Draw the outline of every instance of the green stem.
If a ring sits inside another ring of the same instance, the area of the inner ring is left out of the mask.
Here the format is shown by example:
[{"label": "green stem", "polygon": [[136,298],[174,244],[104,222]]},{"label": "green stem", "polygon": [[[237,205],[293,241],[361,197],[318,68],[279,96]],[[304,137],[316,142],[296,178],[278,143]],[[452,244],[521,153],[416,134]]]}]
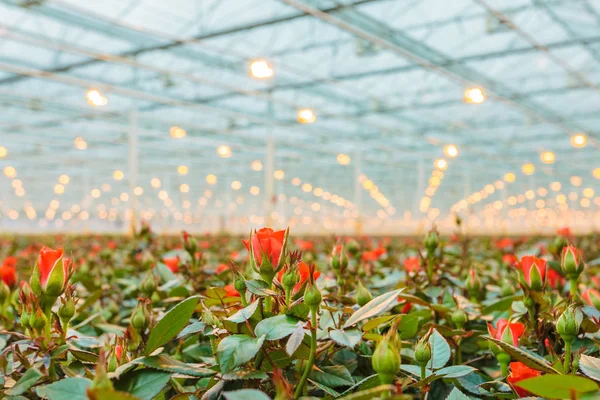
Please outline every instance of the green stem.
[{"label": "green stem", "polygon": [[501,373],[503,378],[507,377],[508,375],[508,363],[506,362],[499,362],[501,369]]},{"label": "green stem", "polygon": [[570,372],[571,356],[571,349],[572,345],[571,342],[565,342],[565,350],[564,361],[563,366],[564,372],[568,374]]},{"label": "green stem", "polygon": [[246,298],[246,292],[244,289],[244,292],[240,294],[241,301],[243,306],[246,307],[248,306]]},{"label": "green stem", "polygon": [[574,279],[570,279],[570,294],[572,298],[575,298],[577,295],[578,288],[577,287],[577,280],[576,278]]},{"label": "green stem", "polygon": [[433,278],[433,274],[434,262],[433,256],[429,255],[428,254],[427,265],[427,272],[428,280],[431,282]]},{"label": "green stem", "polygon": [[311,312],[311,345],[309,359],[307,363],[303,374],[294,394],[294,399],[298,399],[303,391],[311,371],[313,367],[316,356],[317,340],[317,309],[313,309]]},{"label": "green stem", "polygon": [[[426,377],[426,369],[427,363],[420,363],[420,374],[421,380],[424,380]],[[425,399],[426,393],[422,391],[421,391],[420,395],[420,399],[423,400]]]}]

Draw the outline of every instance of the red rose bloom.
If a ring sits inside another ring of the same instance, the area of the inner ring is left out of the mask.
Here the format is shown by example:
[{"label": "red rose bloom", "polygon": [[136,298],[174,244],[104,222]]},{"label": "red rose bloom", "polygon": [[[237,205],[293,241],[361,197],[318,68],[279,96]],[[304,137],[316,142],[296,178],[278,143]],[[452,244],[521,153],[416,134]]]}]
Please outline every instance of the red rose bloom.
[{"label": "red rose bloom", "polygon": [[[545,283],[546,269],[546,261],[535,256],[524,256],[516,267],[522,272],[520,282],[529,289],[540,290]],[[537,274],[533,275],[531,274],[535,267],[535,269]]]},{"label": "red rose bloom", "polygon": [[523,323],[518,322],[514,323],[510,323],[505,319],[499,319],[497,322],[497,328],[495,329],[492,325],[488,323],[488,328],[490,336],[498,340],[502,341],[506,329],[509,329],[513,347],[514,346],[517,347],[519,338],[524,334],[525,327]]},{"label": "red rose bloom", "polygon": [[43,290],[45,290],[51,273],[54,269],[58,262],[62,259],[62,264],[64,276],[63,289],[65,286],[68,279],[71,262],[70,258],[63,257],[63,249],[54,250],[46,247],[43,247],[40,251],[38,261],[38,265],[40,276],[40,284]]},{"label": "red rose bloom", "polygon": [[547,278],[548,284],[551,288],[555,289],[559,287],[564,287],[566,282],[564,277],[559,274],[558,272],[553,269],[549,268],[547,272]]},{"label": "red rose bloom", "polygon": [[362,256],[362,260],[367,262],[372,261],[377,261],[380,257],[386,253],[386,252],[385,248],[381,247],[379,247],[371,251],[367,251],[363,252]]},{"label": "red rose bloom", "polygon": [[557,230],[557,234],[564,237],[568,238],[571,237],[571,231],[569,227],[564,227]]},{"label": "red rose bloom", "polygon": [[226,264],[223,263],[218,265],[214,273],[218,275],[229,270],[229,266]]},{"label": "red rose bloom", "polygon": [[414,257],[409,257],[404,260],[404,266],[407,273],[417,272],[420,270],[420,266],[421,262],[419,257],[413,256]]},{"label": "red rose bloom", "polygon": [[16,268],[12,266],[4,264],[4,265],[0,266],[0,279],[9,286],[13,286],[16,283],[17,279]]},{"label": "red rose bloom", "polygon": [[[298,265],[298,272],[300,276],[299,282],[294,286],[293,291],[294,293],[298,293],[302,288],[305,283],[309,280],[310,274],[310,269],[308,265],[301,261]],[[280,283],[282,280],[285,272],[284,268],[277,273],[277,279]],[[314,271],[313,276],[313,280],[318,279],[321,273],[318,271]]]},{"label": "red rose bloom", "polygon": [[[269,228],[262,228],[251,237],[254,260],[258,268],[262,263],[263,257],[267,257],[271,264],[274,268],[278,265],[282,250],[285,238],[286,230],[274,231]],[[250,251],[250,240],[242,240],[247,250]]]},{"label": "red rose bloom", "polygon": [[581,294],[582,299],[588,304],[593,307],[598,308],[600,308],[600,292],[595,289],[591,288],[586,290]]},{"label": "red rose bloom", "polygon": [[311,241],[296,239],[295,243],[301,251],[312,251],[314,247],[314,243]]},{"label": "red rose bloom", "polygon": [[518,261],[517,257],[513,254],[504,254],[502,258],[502,262],[506,265],[511,266],[515,265]]},{"label": "red rose bloom", "polygon": [[173,273],[177,273],[179,270],[179,257],[172,257],[170,258],[163,258],[163,262]]},{"label": "red rose bloom", "polygon": [[17,263],[17,258],[13,256],[9,256],[4,259],[3,265],[15,268]]},{"label": "red rose bloom", "polygon": [[509,238],[505,238],[497,240],[495,244],[497,248],[502,250],[505,249],[512,248],[514,245],[514,241]]},{"label": "red rose bloom", "polygon": [[226,296],[229,297],[241,297],[240,293],[236,290],[233,284],[229,284],[224,287],[224,289],[226,292]]},{"label": "red rose bloom", "polygon": [[524,364],[520,362],[511,362],[510,365],[511,372],[507,379],[508,383],[512,386],[516,393],[521,397],[526,397],[531,393],[514,385],[516,383],[523,380],[540,376],[541,372],[528,367]]}]

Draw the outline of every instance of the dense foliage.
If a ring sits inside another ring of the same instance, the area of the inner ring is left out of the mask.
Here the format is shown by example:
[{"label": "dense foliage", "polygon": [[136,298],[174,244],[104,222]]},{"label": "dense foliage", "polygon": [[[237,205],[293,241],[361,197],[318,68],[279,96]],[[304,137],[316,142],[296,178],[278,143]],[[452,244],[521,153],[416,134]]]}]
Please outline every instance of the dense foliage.
[{"label": "dense foliage", "polygon": [[554,238],[471,238],[461,234],[442,239],[434,229],[422,239],[384,238],[295,238],[291,232],[262,229],[243,239],[228,237],[158,237],[146,226],[134,237],[80,237],[0,238],[0,345],[1,397],[8,399],[95,400],[144,399],[295,399],[303,397],[356,400],[378,398],[427,399],[511,399],[529,396],[550,399],[600,399],[600,365],[598,328],[600,323],[600,239],[596,236],[574,238],[564,229]]}]

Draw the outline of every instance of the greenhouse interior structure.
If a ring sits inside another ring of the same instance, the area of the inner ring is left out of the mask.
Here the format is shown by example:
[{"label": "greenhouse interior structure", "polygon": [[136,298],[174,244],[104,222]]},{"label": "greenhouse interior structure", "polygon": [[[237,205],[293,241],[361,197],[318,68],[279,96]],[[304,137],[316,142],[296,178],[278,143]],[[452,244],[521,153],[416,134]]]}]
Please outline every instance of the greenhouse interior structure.
[{"label": "greenhouse interior structure", "polygon": [[0,0],[0,400],[551,400],[599,400],[600,391],[600,0]]},{"label": "greenhouse interior structure", "polygon": [[594,1],[473,0],[381,1],[254,0],[153,2],[149,1],[40,1],[8,0],[0,2],[0,78],[2,104],[0,225],[15,231],[87,231],[126,232],[135,221],[147,220],[160,231],[182,230],[244,232],[268,222],[309,233],[355,232],[401,234],[423,231],[434,222],[443,230],[451,230],[457,214],[473,232],[551,232],[564,224],[584,233],[598,227],[600,163],[596,162],[598,111],[599,16]]}]

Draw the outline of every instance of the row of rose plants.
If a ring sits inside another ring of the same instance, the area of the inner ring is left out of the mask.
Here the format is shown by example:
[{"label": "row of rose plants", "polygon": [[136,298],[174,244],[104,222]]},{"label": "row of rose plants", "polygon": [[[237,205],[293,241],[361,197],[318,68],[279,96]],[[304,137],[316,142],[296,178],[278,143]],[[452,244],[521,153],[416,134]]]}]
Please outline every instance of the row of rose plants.
[{"label": "row of rose plants", "polygon": [[222,236],[194,238],[184,232],[181,238],[158,237],[146,225],[132,238],[91,236],[85,237],[0,238],[0,377],[2,398],[66,400],[174,399],[243,400],[318,398],[351,400],[379,398],[384,399],[600,399],[600,278],[600,245],[599,236],[574,237],[562,229],[555,238],[471,238],[459,233],[443,239],[434,228],[422,240],[393,238],[292,238],[288,230],[259,229],[244,240]]}]

